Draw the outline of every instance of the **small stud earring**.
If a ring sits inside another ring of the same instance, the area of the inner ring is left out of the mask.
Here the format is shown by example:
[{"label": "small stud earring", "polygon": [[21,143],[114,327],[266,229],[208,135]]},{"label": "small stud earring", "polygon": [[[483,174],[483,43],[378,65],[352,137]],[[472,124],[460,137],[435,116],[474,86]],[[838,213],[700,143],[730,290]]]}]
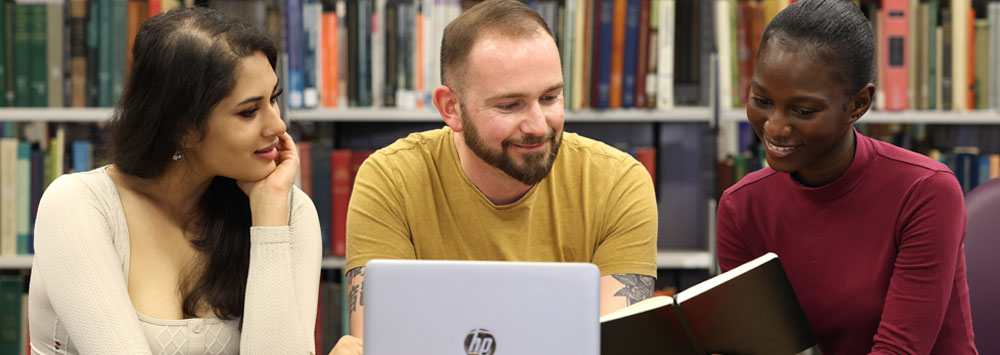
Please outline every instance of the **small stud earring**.
[{"label": "small stud earring", "polygon": [[172,160],[177,161],[182,160],[184,157],[183,151],[181,150],[176,150],[172,157]]}]

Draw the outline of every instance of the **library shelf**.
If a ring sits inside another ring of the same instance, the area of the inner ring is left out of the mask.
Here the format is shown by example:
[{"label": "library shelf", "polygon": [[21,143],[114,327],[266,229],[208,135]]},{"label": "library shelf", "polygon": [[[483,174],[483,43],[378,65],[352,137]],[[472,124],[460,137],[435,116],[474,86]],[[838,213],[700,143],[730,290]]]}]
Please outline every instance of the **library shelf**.
[{"label": "library shelf", "polygon": [[[695,250],[664,250],[658,252],[657,265],[658,269],[710,269],[715,263],[714,255],[707,251]],[[30,270],[32,266],[33,255],[5,255],[0,257],[0,270]],[[345,259],[342,257],[337,257],[325,256],[321,263],[322,269],[336,270],[345,268]]]},{"label": "library shelf", "polygon": [[[953,111],[919,110],[895,111],[871,111],[864,115],[857,123],[862,124],[870,123],[877,124],[950,124],[954,125],[993,124],[1000,124],[1000,111],[990,109],[988,110]],[[731,109],[723,112],[722,119],[728,121],[746,121],[746,111],[741,109]]]}]

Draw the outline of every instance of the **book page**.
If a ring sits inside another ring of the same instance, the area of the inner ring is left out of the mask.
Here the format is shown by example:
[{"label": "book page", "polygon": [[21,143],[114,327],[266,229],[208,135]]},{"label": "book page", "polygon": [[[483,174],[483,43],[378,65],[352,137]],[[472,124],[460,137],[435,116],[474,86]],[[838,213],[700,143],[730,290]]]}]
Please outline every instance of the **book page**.
[{"label": "book page", "polygon": [[647,299],[610,313],[601,317],[600,318],[600,322],[604,322],[618,319],[661,307],[673,305],[674,300],[672,297],[666,296],[658,296]]},{"label": "book page", "polygon": [[770,252],[761,256],[738,267],[693,286],[677,294],[676,297],[678,303],[682,303],[686,300],[694,297],[704,292],[735,278],[771,260],[777,258],[776,254]]}]

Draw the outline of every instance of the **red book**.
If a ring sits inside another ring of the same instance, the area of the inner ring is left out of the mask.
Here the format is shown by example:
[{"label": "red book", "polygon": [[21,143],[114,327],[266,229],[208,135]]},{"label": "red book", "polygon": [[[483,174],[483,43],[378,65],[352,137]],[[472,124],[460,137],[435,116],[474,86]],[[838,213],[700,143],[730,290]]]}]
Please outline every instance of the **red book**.
[{"label": "red book", "polygon": [[346,255],[346,220],[349,204],[350,196],[353,185],[353,176],[350,169],[352,151],[345,149],[336,149],[331,152],[331,211],[331,253],[333,256],[342,257]]},{"label": "red book", "polygon": [[656,149],[652,147],[641,147],[635,149],[635,156],[638,161],[646,168],[650,175],[655,185],[656,183]]},{"label": "red book", "polygon": [[649,33],[650,22],[649,18],[650,6],[650,0],[640,0],[640,6],[638,42],[638,51],[635,96],[635,107],[647,108],[646,83],[646,76],[648,72]]},{"label": "red book", "polygon": [[885,110],[904,110],[908,108],[908,65],[906,55],[910,40],[908,32],[910,17],[908,0],[883,0],[881,15],[883,26],[883,33],[879,34],[882,45],[886,50],[886,55],[882,56],[879,66],[883,73],[884,82],[882,85],[885,97]]},{"label": "red book", "polygon": [[162,4],[161,0],[148,0],[148,17],[152,17],[160,13],[162,9]]},{"label": "red book", "polygon": [[312,143],[307,141],[296,143],[299,152],[300,168],[300,189],[312,198],[313,197],[312,192]]}]

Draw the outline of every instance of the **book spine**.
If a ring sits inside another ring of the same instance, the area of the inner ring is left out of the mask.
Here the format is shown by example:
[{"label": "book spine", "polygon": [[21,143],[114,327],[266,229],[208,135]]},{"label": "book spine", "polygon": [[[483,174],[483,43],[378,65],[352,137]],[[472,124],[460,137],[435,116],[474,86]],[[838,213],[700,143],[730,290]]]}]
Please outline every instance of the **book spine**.
[{"label": "book spine", "polygon": [[979,19],[975,21],[974,46],[976,48],[974,61],[975,65],[975,77],[974,81],[975,89],[975,94],[974,107],[979,110],[984,110],[989,108],[989,100],[988,73],[990,65],[988,54],[990,25],[989,21],[985,19]]},{"label": "book spine", "polygon": [[359,72],[359,57],[358,53],[359,45],[359,37],[358,33],[360,29],[359,10],[359,5],[357,0],[346,1],[346,9],[348,22],[347,37],[348,48],[347,53],[348,63],[346,69],[348,76],[348,92],[349,106],[359,106],[358,98],[359,94],[358,90]]},{"label": "book spine", "polygon": [[30,204],[31,182],[31,144],[25,141],[19,141],[17,145],[16,182],[17,187],[16,198],[16,233],[17,237],[16,246],[16,250],[17,254],[28,254],[29,247],[28,240],[28,236],[30,232],[30,214],[31,208]]},{"label": "book spine", "polygon": [[576,9],[577,1],[566,1],[565,6],[560,9],[562,13],[560,25],[559,48],[562,61],[562,72],[564,80],[563,95],[564,110],[573,110],[575,95],[574,96],[575,85],[578,84],[574,75],[574,59],[579,60],[579,58],[575,58],[574,39],[576,35],[576,29],[577,13],[581,11]]},{"label": "book spine", "polygon": [[952,95],[951,99],[952,109],[958,111],[963,111],[969,109],[968,105],[969,85],[968,87],[969,69],[968,56],[970,52],[969,43],[970,34],[969,31],[970,25],[969,20],[971,12],[971,4],[970,0],[952,0],[950,8],[951,16],[951,53],[950,57],[952,69],[951,72],[951,83]]},{"label": "book spine", "polygon": [[646,84],[646,78],[648,71],[649,49],[649,34],[650,0],[641,0],[639,14],[637,65],[635,80],[635,107],[647,107]]},{"label": "book spine", "polygon": [[595,44],[594,50],[595,56],[595,67],[597,82],[596,90],[597,94],[594,100],[596,104],[595,108],[605,109],[610,107],[610,102],[612,62],[613,25],[613,18],[615,10],[615,5],[614,0],[596,0],[600,7],[595,14],[599,21],[598,26],[595,30]]},{"label": "book spine", "polygon": [[396,42],[400,39],[397,35],[398,18],[397,5],[394,3],[385,5],[383,19],[385,20],[384,25],[386,32],[384,44],[385,62],[385,82],[382,88],[383,92],[383,105],[387,107],[396,107],[396,97],[398,76],[400,59],[401,55],[397,51],[399,46]]},{"label": "book spine", "polygon": [[26,329],[22,329],[21,325],[21,321],[23,317],[23,302],[24,284],[23,277],[19,275],[0,275],[0,353],[5,354],[22,354],[20,347],[20,343]]},{"label": "book spine", "polygon": [[638,51],[638,37],[640,4],[639,0],[627,0],[626,9],[624,35],[624,48],[621,95],[621,107],[628,108],[635,106],[635,92],[637,71]]},{"label": "book spine", "polygon": [[936,0],[932,0],[926,3],[927,9],[927,22],[926,26],[927,32],[927,59],[928,63],[927,67],[928,71],[927,88],[927,103],[926,108],[930,110],[938,109],[939,102],[939,61],[940,55],[938,33],[938,6]]},{"label": "book spine", "polygon": [[11,71],[13,75],[12,100],[13,106],[26,107],[31,105],[29,86],[31,71],[32,48],[29,40],[31,28],[29,21],[31,14],[30,7],[34,5],[8,3],[13,7],[13,26],[12,39],[13,63]]},{"label": "book spine", "polygon": [[676,4],[674,0],[661,0],[659,4],[659,16],[658,37],[659,41],[658,50],[658,63],[657,68],[658,72],[657,83],[657,109],[664,110],[673,108],[674,104],[674,74],[673,70],[674,64],[675,7]]},{"label": "book spine", "polygon": [[31,172],[30,175],[31,183],[30,192],[30,215],[28,238],[26,249],[27,254],[34,254],[34,232],[35,220],[43,189],[44,179],[44,158],[43,151],[39,150],[31,150],[30,155]]},{"label": "book spine", "polygon": [[83,107],[87,106],[86,101],[87,94],[86,90],[87,80],[87,26],[88,8],[86,0],[70,0],[69,4],[70,10],[69,27],[70,25],[70,67],[71,89],[69,106],[74,107]]},{"label": "book spine", "polygon": [[312,196],[320,221],[320,226],[322,238],[323,252],[324,255],[329,255],[331,251],[331,218],[332,214],[331,209],[331,147],[327,144],[313,141],[311,154],[312,158]]},{"label": "book spine", "polygon": [[11,33],[12,17],[8,17],[7,11],[8,5],[4,2],[0,1],[0,107],[5,107],[9,105],[8,100],[8,78],[13,76],[11,64],[12,64],[8,58],[9,51],[8,46],[12,40],[9,36]]},{"label": "book spine", "polygon": [[16,254],[17,250],[17,177],[18,179],[17,168],[18,140],[15,138],[0,138],[0,255],[11,255]]},{"label": "book spine", "polygon": [[323,80],[321,93],[322,97],[322,104],[324,107],[335,108],[339,106],[339,52],[338,48],[339,40],[339,30],[338,17],[334,8],[324,9],[322,17],[321,32],[322,30],[322,44],[321,48],[322,56],[322,76]]},{"label": "book spine", "polygon": [[332,200],[332,216],[331,214],[332,236],[331,250],[333,256],[342,257],[346,254],[346,220],[353,181],[350,170],[351,157],[352,151],[344,149],[336,149],[331,152],[330,157]]},{"label": "book spine", "polygon": [[659,46],[659,9],[661,0],[650,0],[649,23],[649,29],[647,70],[644,90],[646,91],[646,108],[655,108],[657,104],[657,85]]},{"label": "book spine", "polygon": [[613,109],[622,107],[622,96],[624,67],[626,28],[628,0],[613,0],[613,15],[611,35],[610,73],[609,80],[609,103],[608,107]]},{"label": "book spine", "polygon": [[302,57],[302,83],[303,87],[302,92],[302,107],[307,109],[316,107],[318,102],[317,81],[318,74],[317,69],[317,49],[319,45],[319,21],[322,14],[321,7],[317,0],[305,0],[301,13],[303,32],[302,38],[304,42]]},{"label": "book spine", "polygon": [[707,353],[701,341],[697,336],[689,320],[681,306],[676,301],[675,297],[672,306],[678,319],[684,330],[692,346],[695,350],[697,354],[707,354]]},{"label": "book spine", "polygon": [[952,33],[952,18],[950,9],[944,8],[941,12],[941,24],[942,36],[940,36],[941,42],[942,59],[939,66],[941,73],[941,93],[940,108],[944,110],[952,110],[955,108],[953,104],[955,94],[955,90],[953,82],[953,72],[955,68],[952,58],[954,51],[952,43],[954,37]]},{"label": "book spine", "polygon": [[372,106],[372,96],[371,53],[372,19],[371,0],[358,0],[358,6],[359,24],[357,53],[358,57],[358,105],[364,107],[368,107]]},{"label": "book spine", "polygon": [[286,46],[288,58],[288,68],[289,108],[294,109],[303,108],[303,69],[304,65],[303,60],[303,39],[302,0],[287,0],[285,12],[285,24]]},{"label": "book spine", "polygon": [[988,20],[990,25],[989,32],[988,57],[993,65],[988,65],[988,80],[989,100],[988,107],[995,109],[1000,108],[1000,65],[996,65],[1000,60],[1000,3],[994,2],[988,3]]},{"label": "book spine", "polygon": [[121,1],[113,1],[112,12],[112,30],[110,34],[111,48],[111,68],[110,79],[111,81],[110,106],[116,105],[120,98],[124,87],[125,73],[125,64],[128,55],[125,50],[127,39],[128,3]]},{"label": "book spine", "polygon": [[56,107],[60,107],[64,106],[63,85],[63,52],[62,48],[64,41],[63,35],[64,15],[64,4],[60,3],[51,3],[46,5],[47,7],[46,16],[47,20],[46,39],[45,39],[47,55],[47,66],[46,70],[47,82],[47,91],[46,104],[41,106]]},{"label": "book spine", "polygon": [[92,169],[92,142],[85,140],[78,140],[72,142],[72,167],[74,173],[85,172]]},{"label": "book spine", "polygon": [[910,20],[910,14],[907,0],[883,0],[882,18],[884,31],[879,37],[887,51],[880,64],[880,68],[884,73],[885,81],[883,85],[885,97],[885,105],[884,109],[897,111],[906,109],[910,106],[908,101],[909,79],[908,67],[913,63],[907,63],[907,57],[908,49],[911,44],[908,28]]}]

